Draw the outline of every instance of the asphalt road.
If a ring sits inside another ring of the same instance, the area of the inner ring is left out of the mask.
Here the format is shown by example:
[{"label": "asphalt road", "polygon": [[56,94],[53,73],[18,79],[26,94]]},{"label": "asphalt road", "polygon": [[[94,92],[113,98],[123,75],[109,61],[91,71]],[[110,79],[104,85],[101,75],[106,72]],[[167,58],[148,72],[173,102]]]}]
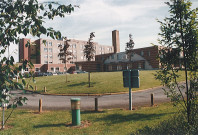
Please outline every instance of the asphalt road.
[{"label": "asphalt road", "polygon": [[[95,106],[95,96],[67,96],[47,95],[36,94],[34,93],[28,92],[25,94],[20,90],[16,90],[12,92],[16,94],[15,96],[24,96],[28,98],[27,104],[22,107],[22,108],[26,108],[36,110],[38,110],[39,100],[40,99],[42,99],[43,110],[70,110],[71,108],[71,104],[70,99],[73,98],[80,98],[81,102],[81,110],[93,110]],[[155,88],[136,92],[132,92],[132,101],[133,107],[144,106],[150,106],[151,104],[151,93],[154,93],[154,104],[158,104],[162,102],[166,102],[170,101],[164,93],[161,86],[157,88]],[[117,95],[106,95],[98,97],[99,110],[100,109],[123,108],[128,108],[129,102],[129,94],[119,94]]]}]

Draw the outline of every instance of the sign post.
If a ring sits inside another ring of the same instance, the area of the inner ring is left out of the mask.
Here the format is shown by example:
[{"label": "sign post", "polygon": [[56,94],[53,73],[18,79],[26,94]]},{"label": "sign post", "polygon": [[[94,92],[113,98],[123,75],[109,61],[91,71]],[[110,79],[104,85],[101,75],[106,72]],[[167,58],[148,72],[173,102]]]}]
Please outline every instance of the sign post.
[{"label": "sign post", "polygon": [[139,82],[139,70],[126,70],[124,71],[123,72],[123,81],[124,87],[128,87],[129,89],[129,110],[132,110],[132,88],[139,88],[140,83]]},{"label": "sign post", "polygon": [[128,82],[129,80],[129,110],[132,110],[132,98],[131,85],[131,72],[128,72],[129,78]]}]

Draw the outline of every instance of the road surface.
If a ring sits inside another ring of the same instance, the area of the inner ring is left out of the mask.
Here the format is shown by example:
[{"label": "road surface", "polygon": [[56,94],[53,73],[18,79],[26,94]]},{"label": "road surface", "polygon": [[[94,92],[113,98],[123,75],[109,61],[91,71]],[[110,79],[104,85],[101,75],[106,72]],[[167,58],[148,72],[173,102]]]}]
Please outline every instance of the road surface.
[{"label": "road surface", "polygon": [[[35,110],[38,109],[39,101],[39,99],[42,99],[43,110],[70,110],[71,108],[71,104],[70,99],[73,98],[80,98],[81,100],[81,110],[93,110],[95,106],[95,96],[74,96],[46,95],[37,94],[29,92],[25,93],[25,94],[20,90],[16,90],[12,92],[16,94],[15,96],[23,96],[28,98],[27,104],[22,107],[22,108],[26,108]],[[162,102],[166,102],[170,101],[164,93],[161,86],[157,88],[152,89],[134,92],[132,92],[132,101],[133,107],[144,106],[150,106],[151,102],[151,93],[154,93],[154,104],[158,104]],[[99,110],[100,109],[123,108],[128,108],[129,102],[129,94],[118,94],[116,95],[106,95],[98,97]]]}]

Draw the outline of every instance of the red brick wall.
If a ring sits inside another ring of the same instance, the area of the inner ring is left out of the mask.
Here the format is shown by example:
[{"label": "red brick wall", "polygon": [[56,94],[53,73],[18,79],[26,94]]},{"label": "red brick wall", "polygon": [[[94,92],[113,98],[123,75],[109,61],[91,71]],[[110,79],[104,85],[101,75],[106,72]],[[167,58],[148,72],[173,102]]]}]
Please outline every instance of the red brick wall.
[{"label": "red brick wall", "polygon": [[77,67],[78,66],[82,66],[82,69],[80,70],[91,72],[98,72],[103,71],[103,66],[101,62],[93,61],[88,61],[84,62],[77,62],[75,63]]},{"label": "red brick wall", "polygon": [[24,38],[20,40],[19,45],[19,61],[21,62],[23,60],[29,60],[30,59],[28,53],[29,55],[28,51],[28,47],[25,47],[25,46],[28,40],[29,41],[31,40],[29,39]]},{"label": "red brick wall", "polygon": [[106,61],[107,57],[108,57],[114,54],[115,53],[108,53],[110,54],[106,54],[96,55],[95,57],[95,61],[100,62],[104,62],[105,59]]},{"label": "red brick wall", "polygon": [[[142,48],[138,49],[134,49],[134,52],[139,55],[140,55],[148,61],[149,63],[152,67],[153,68],[159,68],[159,60],[157,59],[158,51],[158,49],[159,51],[158,46],[154,46],[150,47]],[[143,50],[144,54],[143,57],[141,54],[141,53]],[[150,51],[150,55],[149,57],[149,53]]]},{"label": "red brick wall", "polygon": [[[121,70],[127,70],[127,65],[131,63],[129,62],[120,62],[118,63],[113,63],[105,65],[105,71],[109,71],[111,70],[109,70],[108,66],[112,66],[112,70],[110,71],[116,71],[118,71],[117,67],[118,65],[123,67],[122,68]],[[140,61],[132,62],[132,69],[144,69],[145,68],[144,64],[145,66],[145,61],[143,60]],[[138,67],[140,63],[141,67],[141,68]]]}]

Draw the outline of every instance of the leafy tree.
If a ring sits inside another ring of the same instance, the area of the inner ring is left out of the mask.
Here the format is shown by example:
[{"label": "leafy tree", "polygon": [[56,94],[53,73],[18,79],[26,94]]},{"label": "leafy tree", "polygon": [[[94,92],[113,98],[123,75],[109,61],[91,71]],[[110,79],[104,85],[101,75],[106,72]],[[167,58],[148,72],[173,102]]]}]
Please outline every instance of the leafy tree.
[{"label": "leafy tree", "polygon": [[[198,86],[198,78],[197,74],[198,66],[198,23],[197,19],[198,9],[191,9],[192,2],[185,0],[170,0],[170,2],[166,2],[170,9],[169,10],[170,16],[165,18],[164,21],[158,21],[160,24],[161,33],[158,34],[162,37],[159,40],[158,38],[159,44],[163,46],[159,53],[159,56],[162,70],[158,71],[156,75],[157,79],[161,80],[162,84],[166,85],[169,89],[169,91],[165,91],[168,97],[171,97],[171,99],[174,103],[174,105],[181,104],[183,107],[185,114],[184,121],[186,117],[188,125],[189,123],[189,128],[197,124],[198,112],[197,96]],[[184,69],[185,75],[185,85],[180,85],[178,82],[178,71]],[[182,94],[182,89],[186,89],[186,101],[184,93]],[[176,68],[176,65],[180,65],[181,63],[180,68]]]},{"label": "leafy tree", "polygon": [[70,59],[71,61],[71,59],[73,55],[74,54],[67,49],[71,46],[70,45],[68,42],[69,40],[67,38],[63,38],[65,39],[63,47],[62,45],[59,45],[60,51],[61,52],[57,55],[59,56],[61,61],[64,63],[65,63],[66,77],[66,84],[67,82],[67,63]]},{"label": "leafy tree", "polygon": [[[85,45],[84,52],[85,57],[86,56],[87,61],[91,61],[94,57],[95,50],[94,46],[93,37],[95,37],[94,32],[91,32],[90,34],[90,38],[88,40],[87,45]],[[89,88],[90,86],[90,72],[88,72],[88,76]]]},{"label": "leafy tree", "polygon": [[129,58],[129,61],[131,61],[131,57],[133,53],[133,49],[135,44],[132,38],[132,36],[133,35],[129,34],[129,42],[126,43],[125,52],[126,53],[128,58]]},{"label": "leafy tree", "polygon": [[[18,44],[21,35],[27,36],[29,34],[35,37],[39,37],[42,35],[46,35],[54,39],[58,39],[61,38],[61,32],[57,31],[50,27],[46,28],[44,25],[46,19],[53,20],[56,16],[63,17],[67,14],[70,14],[75,8],[71,5],[62,5],[58,3],[52,2],[39,3],[37,0],[1,0],[0,3],[0,48],[1,46],[0,55],[0,92],[0,104],[4,111],[5,104],[8,104],[7,108],[10,108],[14,109],[18,106],[22,106],[27,99],[28,98],[22,97],[18,97],[14,99],[12,103],[9,99],[14,98],[10,91],[11,91],[15,88],[18,89],[22,89],[27,85],[21,73],[18,74],[22,80],[22,84],[14,81],[11,79],[20,71],[26,69],[27,66],[31,68],[33,67],[33,63],[26,61],[28,60],[23,60],[22,64],[18,67],[15,67],[14,63],[14,59],[12,56],[7,58],[2,56],[5,52],[8,47],[13,43]],[[3,128],[6,122],[9,117],[3,122],[2,127]],[[26,46],[30,45],[29,41]],[[28,75],[33,76],[33,74],[31,73]],[[12,114],[13,110],[12,110],[10,115]]]}]

